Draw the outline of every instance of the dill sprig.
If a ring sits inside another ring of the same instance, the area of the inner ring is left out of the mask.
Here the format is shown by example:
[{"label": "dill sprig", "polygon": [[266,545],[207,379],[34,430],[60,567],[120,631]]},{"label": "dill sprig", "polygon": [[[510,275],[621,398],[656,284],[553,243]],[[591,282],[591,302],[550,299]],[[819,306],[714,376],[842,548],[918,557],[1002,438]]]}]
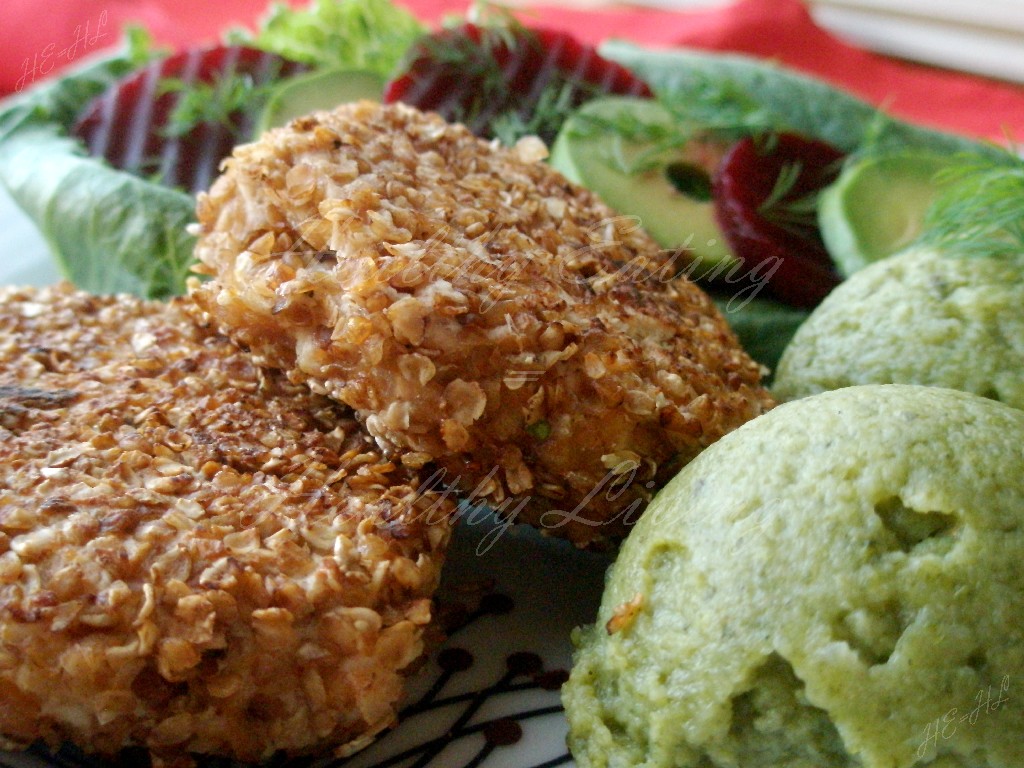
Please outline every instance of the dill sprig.
[{"label": "dill sprig", "polygon": [[477,3],[467,18],[477,28],[473,36],[460,29],[466,22],[459,20],[456,26],[438,35],[427,35],[410,51],[407,62],[423,58],[450,75],[464,90],[471,83],[472,98],[467,101],[452,100],[446,106],[446,117],[499,140],[502,144],[511,145],[523,136],[538,135],[551,143],[564,122],[582,101],[602,93],[598,85],[566,77],[556,70],[538,94],[515,91],[509,77],[509,62],[519,59],[529,60],[544,55],[541,40],[534,31],[524,26],[505,9],[486,3]]},{"label": "dill sprig", "polygon": [[694,73],[692,86],[696,96],[685,101],[659,96],[659,101],[674,117],[676,122],[700,124],[704,133],[726,140],[738,140],[746,136],[768,134],[789,130],[788,126],[753,96],[739,83],[729,78],[716,77],[709,73]]},{"label": "dill sprig", "polygon": [[941,191],[926,213],[921,241],[945,253],[966,257],[1018,257],[1024,254],[1024,159],[1009,150],[1001,156],[985,156],[977,154],[964,154],[956,157],[949,167],[937,173],[936,182]]},{"label": "dill sprig", "polygon": [[[510,13],[500,12],[485,2],[473,5],[467,19],[453,18],[446,21],[445,28],[440,34],[425,33],[407,52],[402,69],[411,68],[415,74],[418,62],[424,62],[428,71],[439,70],[456,83],[449,103],[441,107],[441,112],[450,120],[463,123],[476,132],[484,131],[501,111],[500,106],[515,102],[503,65],[505,58],[521,55],[523,46],[540,46],[533,32],[522,26]],[[503,115],[506,136],[513,136],[515,122],[511,115]],[[462,28],[468,24],[474,25],[475,33]],[[463,93],[468,87],[470,94]]]},{"label": "dill sprig", "polygon": [[209,82],[197,82],[187,83],[178,78],[163,78],[158,85],[158,93],[178,93],[178,98],[169,116],[163,131],[167,137],[183,137],[202,124],[213,124],[224,125],[234,132],[238,130],[238,115],[245,112],[256,111],[270,88],[266,85],[256,85],[250,73],[219,73]]},{"label": "dill sprig", "polygon": [[684,103],[656,92],[655,99],[668,115],[668,119],[644,119],[631,109],[622,109],[611,115],[601,115],[585,112],[576,113],[573,129],[578,135],[612,134],[624,142],[645,147],[641,152],[611,159],[620,172],[631,175],[644,173],[664,165],[665,158],[694,141],[712,143],[725,147],[747,136],[758,137],[763,152],[770,152],[776,136],[787,129],[778,119],[767,111],[734,82],[705,76],[699,79],[697,87],[701,92],[701,97]]},{"label": "dill sprig", "polygon": [[[572,130],[575,135],[586,138],[605,133],[617,139],[609,145],[612,150],[606,158],[619,172],[628,175],[641,174],[662,166],[667,158],[698,136],[691,121],[646,119],[629,109],[621,109],[611,114],[600,114],[585,111],[575,112]],[[636,147],[644,147],[641,151],[628,153],[624,151],[627,144]],[[703,136],[703,128],[699,133]]]},{"label": "dill sprig", "polygon": [[[506,40],[507,35],[503,29],[486,27],[482,29],[479,43],[468,36],[455,35],[435,37],[428,35],[421,40],[422,50],[415,51],[416,57],[426,53],[433,65],[447,68],[465,80],[472,81],[479,90],[478,97],[479,109],[483,109],[485,105],[507,98],[509,87],[502,67],[496,54],[503,46],[511,52],[515,50],[516,39]],[[475,116],[477,109],[472,108],[460,118],[468,120]]]},{"label": "dill sprig", "polygon": [[819,190],[796,198],[791,197],[804,169],[804,164],[798,161],[784,164],[781,168],[770,193],[758,207],[758,211],[763,218],[785,229],[798,230],[816,227]]},{"label": "dill sprig", "polygon": [[520,109],[507,109],[490,120],[491,135],[507,146],[512,146],[519,138],[530,135],[551,136],[555,135],[568,116],[575,110],[574,93],[574,84],[564,81],[547,83],[540,95],[534,108],[526,113]]},{"label": "dill sprig", "polygon": [[458,68],[461,75],[475,80],[481,79],[486,98],[506,94],[509,88],[499,57],[502,52],[513,56],[525,44],[539,49],[539,42],[534,32],[522,24],[508,9],[483,0],[475,0],[470,6],[464,19],[456,17],[446,20],[445,27],[456,29],[468,23],[478,28],[480,33],[479,42],[467,37],[458,36],[454,37],[425,35],[422,39],[424,46],[436,62]]},{"label": "dill sprig", "polygon": [[801,234],[817,229],[819,200],[828,180],[837,178],[844,161],[840,160],[817,171],[815,177],[821,181],[820,185],[801,195],[794,194],[796,188],[804,171],[804,163],[797,161],[783,164],[769,194],[758,207],[759,214],[766,220],[794,233]]}]

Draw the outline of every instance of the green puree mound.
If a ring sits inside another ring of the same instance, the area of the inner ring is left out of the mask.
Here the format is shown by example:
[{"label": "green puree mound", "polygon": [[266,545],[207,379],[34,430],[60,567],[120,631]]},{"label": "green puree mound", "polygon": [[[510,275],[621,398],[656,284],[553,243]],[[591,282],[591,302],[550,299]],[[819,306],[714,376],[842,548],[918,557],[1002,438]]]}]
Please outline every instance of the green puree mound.
[{"label": "green puree mound", "polygon": [[581,768],[1021,768],[1024,757],[1024,412],[965,392],[900,384],[849,387],[780,406],[710,446],[662,491],[630,534],[610,572],[597,623],[578,632],[575,665],[563,695],[570,724],[569,744]]},{"label": "green puree mound", "polygon": [[780,359],[772,392],[784,401],[850,385],[874,383],[908,383],[962,389],[1024,409],[1024,257],[943,257],[929,250],[915,249],[869,265],[835,289],[801,326]]}]

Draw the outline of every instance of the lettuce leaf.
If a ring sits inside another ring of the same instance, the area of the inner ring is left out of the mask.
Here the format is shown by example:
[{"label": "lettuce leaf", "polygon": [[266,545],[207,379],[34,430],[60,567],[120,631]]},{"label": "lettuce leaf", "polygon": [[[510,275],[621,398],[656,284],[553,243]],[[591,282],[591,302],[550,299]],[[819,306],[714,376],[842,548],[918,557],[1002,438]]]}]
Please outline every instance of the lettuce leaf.
[{"label": "lettuce leaf", "polygon": [[242,42],[318,68],[335,68],[371,71],[386,78],[394,71],[410,45],[426,31],[424,26],[409,12],[387,0],[315,0],[307,9],[296,10],[283,3],[274,3],[255,37],[247,38],[244,33],[236,32],[232,37],[233,42]]},{"label": "lettuce leaf", "polygon": [[194,218],[194,198],[114,169],[101,160],[88,157],[80,143],[68,137],[68,131],[82,108],[119,78],[138,67],[153,52],[145,36],[133,31],[123,52],[87,63],[63,78],[47,82],[0,105],[0,180],[20,207],[32,218],[50,247],[64,275],[81,288],[97,293],[129,292],[148,297],[163,297],[183,291],[195,239],[184,229]]},{"label": "lettuce leaf", "polygon": [[194,219],[194,200],[191,196],[114,169],[99,160],[84,155],[78,142],[61,135],[56,124],[26,126],[0,141],[0,176],[12,197],[35,222],[57,260],[63,274],[79,287],[98,294],[125,292],[158,299],[183,292],[193,256],[194,237],[187,232],[186,225]]}]

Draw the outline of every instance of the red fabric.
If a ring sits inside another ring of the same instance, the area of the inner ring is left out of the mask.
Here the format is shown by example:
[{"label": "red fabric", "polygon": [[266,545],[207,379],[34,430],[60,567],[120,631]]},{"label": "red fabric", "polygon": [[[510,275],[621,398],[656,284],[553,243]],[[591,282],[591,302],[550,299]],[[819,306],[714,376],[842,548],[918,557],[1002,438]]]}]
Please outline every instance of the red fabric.
[{"label": "red fabric", "polygon": [[[1024,137],[1024,88],[967,75],[907,64],[861,50],[840,40],[815,25],[800,0],[743,0],[721,9],[679,12],[621,7],[589,12],[541,5],[520,13],[521,19],[568,30],[587,42],[596,43],[615,36],[654,46],[686,46],[701,49],[746,53],[769,58],[833,82],[896,114],[923,123],[997,141]],[[175,47],[218,38],[222,30],[233,25],[254,25],[266,8],[266,0],[67,0],[42,12],[37,0],[5,0],[0,19],[0,94],[18,91],[118,41],[124,22],[139,22],[152,31],[159,42]],[[434,24],[446,15],[465,11],[467,0],[399,0],[425,21]]]}]

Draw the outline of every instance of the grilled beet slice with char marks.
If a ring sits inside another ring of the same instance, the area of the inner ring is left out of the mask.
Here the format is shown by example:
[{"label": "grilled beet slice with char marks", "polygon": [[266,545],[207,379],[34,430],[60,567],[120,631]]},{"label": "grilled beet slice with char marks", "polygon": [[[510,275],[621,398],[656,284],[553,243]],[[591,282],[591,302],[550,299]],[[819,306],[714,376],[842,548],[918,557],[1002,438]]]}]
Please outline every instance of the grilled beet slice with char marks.
[{"label": "grilled beet slice with char marks", "polygon": [[[306,70],[308,66],[287,60],[278,55],[242,46],[218,46],[189,49],[155,61],[122,79],[88,105],[71,131],[84,141],[91,155],[104,158],[115,167],[193,193],[207,188],[217,174],[220,161],[240,142],[248,140],[259,112],[261,87],[274,81]],[[193,110],[185,100],[190,98],[196,106]],[[205,99],[205,105],[195,103],[196,98]]]},{"label": "grilled beet slice with char marks", "polygon": [[427,35],[412,49],[406,70],[386,86],[384,103],[403,102],[424,110],[436,111],[449,121],[465,123],[477,136],[510,138],[532,132],[550,143],[568,112],[593,96],[611,94],[651,97],[649,87],[624,67],[601,57],[594,49],[562,31],[518,27],[485,27],[469,23]]}]

